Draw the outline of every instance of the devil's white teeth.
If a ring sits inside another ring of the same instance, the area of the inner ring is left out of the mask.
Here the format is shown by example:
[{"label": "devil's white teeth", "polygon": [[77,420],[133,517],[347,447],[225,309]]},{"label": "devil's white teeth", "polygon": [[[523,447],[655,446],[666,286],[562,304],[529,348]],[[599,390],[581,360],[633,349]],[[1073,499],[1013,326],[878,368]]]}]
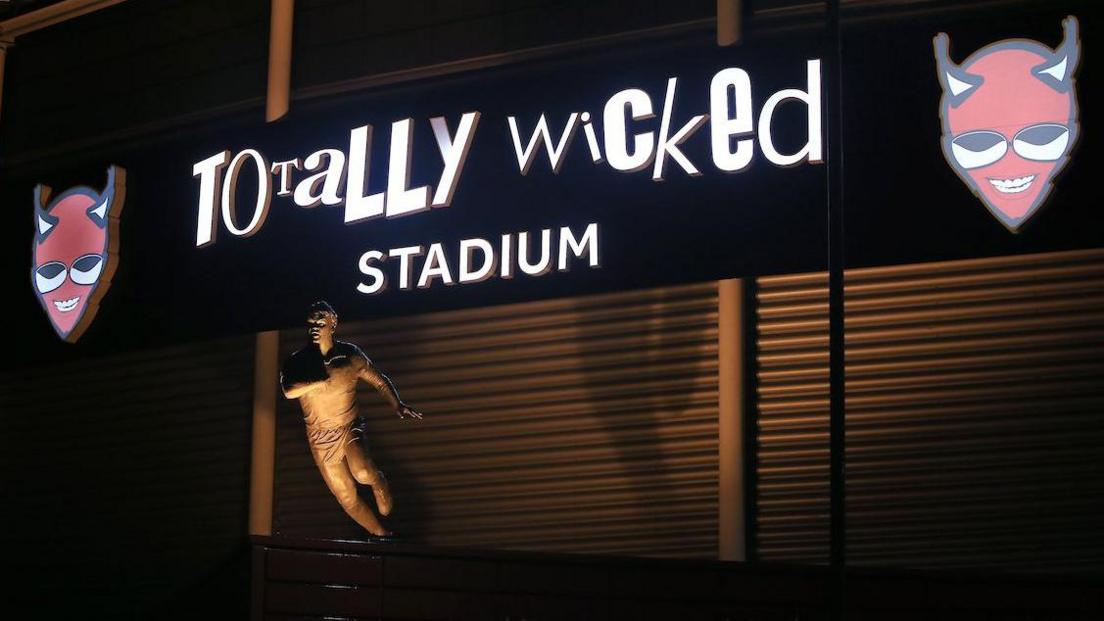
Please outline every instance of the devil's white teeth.
[{"label": "devil's white teeth", "polygon": [[57,301],[53,301],[57,309],[62,312],[68,312],[74,309],[81,297],[77,296],[66,300]]},{"label": "devil's white teeth", "polygon": [[1017,193],[1025,191],[1032,183],[1036,177],[1034,174],[1022,177],[1001,179],[991,178],[986,179],[998,190],[1003,193]]}]

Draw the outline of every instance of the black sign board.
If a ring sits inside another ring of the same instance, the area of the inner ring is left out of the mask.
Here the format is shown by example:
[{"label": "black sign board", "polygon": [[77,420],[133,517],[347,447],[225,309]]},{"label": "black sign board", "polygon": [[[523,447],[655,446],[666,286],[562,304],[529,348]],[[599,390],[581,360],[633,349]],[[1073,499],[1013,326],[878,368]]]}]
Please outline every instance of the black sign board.
[{"label": "black sign board", "polygon": [[[310,301],[327,298],[344,318],[365,318],[685,282],[825,269],[828,246],[822,113],[827,104],[821,69],[831,60],[816,30],[750,40],[734,48],[718,48],[705,36],[608,49],[301,102],[279,123],[230,118],[174,136],[90,156],[34,163],[10,174],[2,189],[10,214],[3,272],[19,322],[15,351],[33,359],[297,325]],[[1065,11],[1051,8],[1002,21],[936,18],[851,25],[845,33],[843,79],[846,252],[849,265],[861,266],[1098,246],[1103,242],[1085,161],[1093,139],[1093,38],[1098,22],[1078,15],[1079,55],[1072,94],[1079,106],[1078,133],[1041,209],[1014,231],[994,216],[948,164],[940,112],[946,84],[937,71],[934,36],[948,33],[951,60],[968,71],[967,56],[989,44],[1013,37],[1033,39],[1053,52],[1063,45]],[[54,333],[33,277],[31,243],[42,227],[34,218],[34,186],[42,182],[60,191],[80,183],[101,190],[111,164],[125,169],[125,203],[119,216],[116,271],[97,313],[76,344],[63,343]],[[997,180],[1015,190],[1024,176]]]}]

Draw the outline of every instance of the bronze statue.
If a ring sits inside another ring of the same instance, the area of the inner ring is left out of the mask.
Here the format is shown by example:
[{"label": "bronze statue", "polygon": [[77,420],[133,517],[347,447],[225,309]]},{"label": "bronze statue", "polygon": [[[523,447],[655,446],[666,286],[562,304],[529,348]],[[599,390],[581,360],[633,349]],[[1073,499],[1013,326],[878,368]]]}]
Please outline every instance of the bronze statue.
[{"label": "bronze statue", "polygon": [[357,482],[371,486],[380,515],[387,516],[392,509],[392,499],[387,480],[361,445],[362,427],[357,405],[356,390],[358,380],[363,379],[387,399],[400,418],[421,419],[423,415],[403,403],[390,379],[376,368],[357,346],[333,339],[338,315],[328,303],[321,301],[310,306],[307,319],[308,331],[312,344],[293,353],[284,364],[280,380],[284,395],[290,399],[298,398],[303,412],[307,436],[314,459],[327,485],[347,514],[374,536],[385,537],[392,534],[382,526],[370,506],[357,494]]}]

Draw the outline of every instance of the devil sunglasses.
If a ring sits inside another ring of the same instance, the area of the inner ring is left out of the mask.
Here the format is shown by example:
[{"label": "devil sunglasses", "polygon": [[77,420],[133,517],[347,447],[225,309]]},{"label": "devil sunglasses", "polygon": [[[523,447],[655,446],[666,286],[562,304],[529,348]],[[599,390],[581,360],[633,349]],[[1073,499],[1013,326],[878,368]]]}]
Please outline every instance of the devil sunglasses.
[{"label": "devil sunglasses", "polygon": [[75,283],[79,285],[92,285],[97,281],[103,268],[104,258],[102,254],[86,254],[74,260],[71,267],[67,267],[62,261],[52,261],[39,266],[35,271],[35,283],[38,291],[42,294],[48,293],[57,289],[63,284],[67,276]]},{"label": "devil sunglasses", "polygon": [[1065,125],[1054,123],[1043,123],[1030,126],[1019,130],[1010,141],[998,132],[990,130],[979,130],[962,133],[954,137],[950,142],[951,152],[956,162],[964,169],[974,169],[995,163],[1007,154],[1009,143],[1015,153],[1027,160],[1045,162],[1056,161],[1066,154],[1070,141],[1070,129]]}]

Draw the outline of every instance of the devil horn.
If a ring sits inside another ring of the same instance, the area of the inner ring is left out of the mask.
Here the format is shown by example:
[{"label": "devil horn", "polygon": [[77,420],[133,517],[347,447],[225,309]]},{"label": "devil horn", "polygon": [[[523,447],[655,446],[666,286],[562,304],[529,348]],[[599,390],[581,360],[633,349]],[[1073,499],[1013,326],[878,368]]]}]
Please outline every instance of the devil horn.
[{"label": "devil horn", "polygon": [[1078,41],[1079,23],[1075,16],[1069,15],[1063,21],[1063,29],[1064,33],[1063,46],[1071,41]]},{"label": "devil horn", "polygon": [[125,170],[112,164],[107,171],[107,182],[97,204],[88,210],[88,215],[101,227],[105,226],[108,220],[109,211],[113,210],[116,200],[121,199],[120,188],[125,179]]},{"label": "devil horn", "polygon": [[982,84],[983,77],[967,73],[950,59],[949,50],[950,41],[947,33],[939,33],[934,37],[933,42],[938,74],[944,93],[948,98],[951,107],[958,107],[974,89]]},{"label": "devil horn", "polygon": [[114,165],[110,165],[107,170],[107,179],[105,187],[101,195],[105,203],[110,203],[115,193],[117,179],[118,167]]},{"label": "devil horn", "polygon": [[51,187],[43,184],[37,184],[34,188],[34,203],[36,208],[43,211],[46,211],[46,205],[52,193]]},{"label": "devil horn", "polygon": [[947,65],[953,64],[949,56],[949,37],[946,33],[940,32],[934,37],[933,42],[937,64],[941,68]]},{"label": "devil horn", "polygon": [[58,222],[57,218],[52,216],[46,211],[47,203],[52,191],[50,187],[42,184],[37,184],[34,189],[34,212],[36,229],[38,242],[44,240]]},{"label": "devil horn", "polygon": [[1047,61],[1033,68],[1032,73],[1059,92],[1068,92],[1072,87],[1072,77],[1078,65],[1080,53],[1080,48],[1078,35],[1079,27],[1078,21],[1074,16],[1069,16],[1063,20],[1063,41]]}]

